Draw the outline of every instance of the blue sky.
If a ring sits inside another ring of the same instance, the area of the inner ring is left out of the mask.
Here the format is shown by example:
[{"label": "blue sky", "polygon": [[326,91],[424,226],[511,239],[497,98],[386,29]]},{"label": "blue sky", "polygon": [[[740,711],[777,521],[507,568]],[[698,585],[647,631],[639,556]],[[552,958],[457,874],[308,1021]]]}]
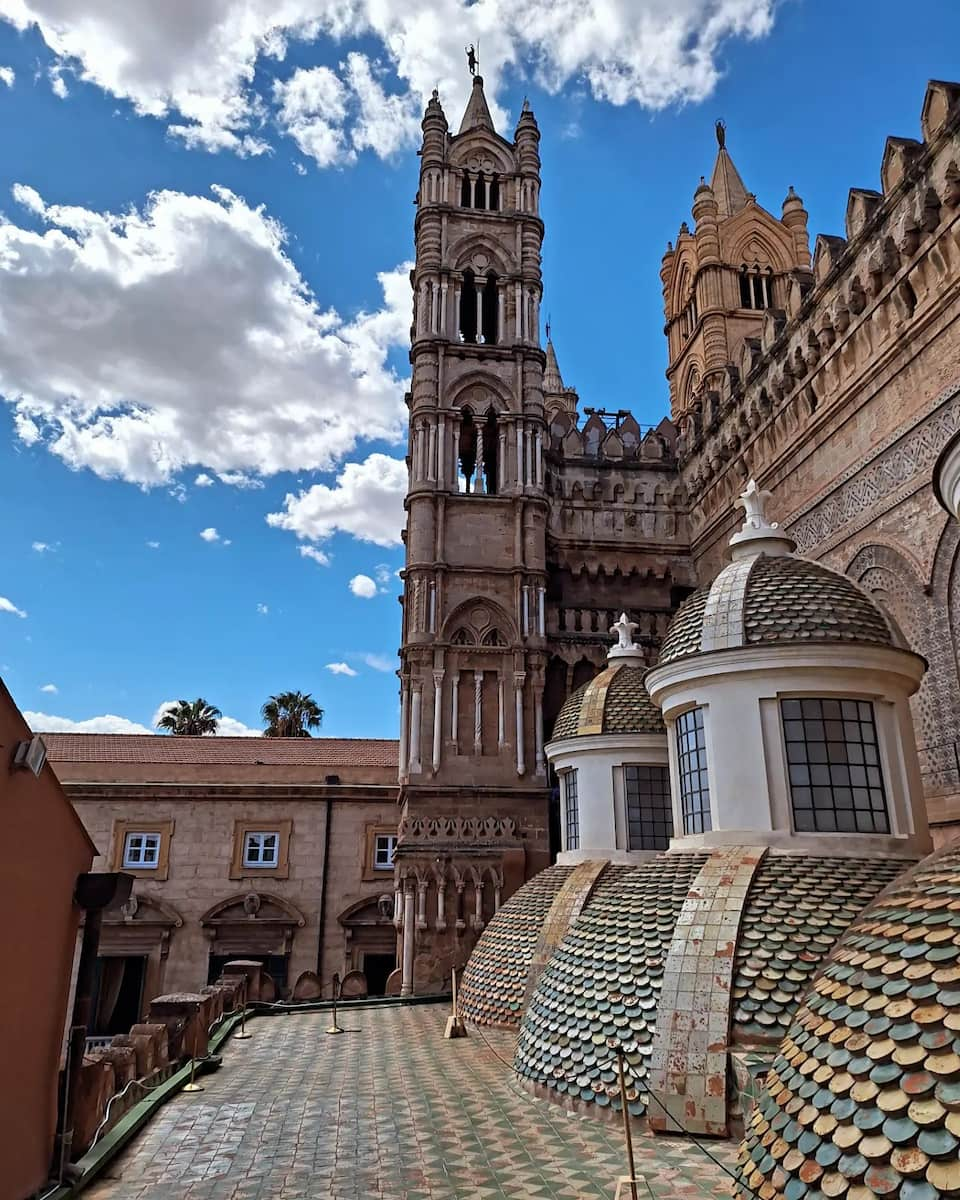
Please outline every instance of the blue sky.
[{"label": "blue sky", "polygon": [[273,690],[311,690],[325,709],[324,733],[343,736],[395,735],[404,394],[418,111],[435,83],[455,129],[468,85],[461,47],[479,38],[488,95],[507,135],[528,95],[542,130],[545,301],[563,374],[587,404],[631,408],[646,423],[666,413],[659,263],[715,153],[714,118],[727,121],[727,144],[748,187],[775,213],[791,183],[809,208],[811,232],[842,233],[848,187],[876,187],[885,135],[917,136],[926,79],[959,77],[960,8],[945,1],[924,6],[924,20],[904,21],[902,4],[861,0],[677,0],[609,0],[601,26],[590,3],[423,0],[208,0],[189,6],[95,0],[0,0],[0,397],[0,671],[21,706],[43,727],[124,728],[149,725],[162,701],[202,695],[233,719],[229,729],[258,728],[258,707]]}]

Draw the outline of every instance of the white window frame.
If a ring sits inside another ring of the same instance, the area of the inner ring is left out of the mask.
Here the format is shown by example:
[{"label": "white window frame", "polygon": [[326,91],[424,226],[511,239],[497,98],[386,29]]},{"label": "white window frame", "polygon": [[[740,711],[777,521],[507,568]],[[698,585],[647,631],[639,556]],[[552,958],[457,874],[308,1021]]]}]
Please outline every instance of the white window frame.
[{"label": "white window frame", "polygon": [[[373,853],[373,869],[378,870],[393,870],[395,854],[398,836],[393,834],[376,834],[374,838]],[[382,848],[387,851],[388,859],[384,862],[379,860]]]},{"label": "white window frame", "polygon": [[[122,867],[139,870],[157,870],[160,864],[160,856],[163,834],[157,831],[126,830],[124,836]],[[136,849],[140,857],[134,857],[134,848],[131,844],[133,839],[139,839],[139,845]],[[145,852],[152,848],[153,852],[152,862],[145,857]]]},{"label": "white window frame", "polygon": [[[262,869],[276,869],[280,863],[280,830],[267,830],[248,830],[244,832],[242,862],[243,868]],[[273,854],[271,859],[264,858],[264,850],[266,839],[273,838]],[[255,859],[250,855],[253,847],[257,847],[257,855]]]}]

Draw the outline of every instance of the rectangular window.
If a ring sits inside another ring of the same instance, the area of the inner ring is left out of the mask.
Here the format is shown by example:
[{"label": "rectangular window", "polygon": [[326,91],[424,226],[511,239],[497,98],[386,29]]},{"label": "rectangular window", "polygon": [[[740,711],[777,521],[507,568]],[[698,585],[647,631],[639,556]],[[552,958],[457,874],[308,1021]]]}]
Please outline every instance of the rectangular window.
[{"label": "rectangular window", "polygon": [[888,833],[890,829],[873,706],[867,701],[806,698],[780,701],[788,765],[794,825],[796,832]]},{"label": "rectangular window", "polygon": [[565,850],[575,850],[579,848],[579,820],[577,774],[577,770],[570,770],[562,774],[564,803],[565,841]]},{"label": "rectangular window", "polygon": [[625,765],[624,772],[628,842],[628,850],[666,850],[673,834],[671,801],[668,770],[665,766],[649,765]]},{"label": "rectangular window", "polygon": [[123,857],[123,867],[141,869],[156,869],[159,863],[161,836],[160,832],[142,832],[132,831],[125,833]]},{"label": "rectangular window", "polygon": [[392,870],[397,839],[396,835],[385,835],[379,834],[375,836],[374,857],[374,868],[378,870]]},{"label": "rectangular window", "polygon": [[249,831],[244,834],[243,867],[277,867],[279,860],[279,848],[280,836],[278,831]]},{"label": "rectangular window", "polygon": [[681,806],[684,834],[709,832],[712,827],[703,717],[703,708],[695,708],[684,713],[677,719],[676,728]]}]

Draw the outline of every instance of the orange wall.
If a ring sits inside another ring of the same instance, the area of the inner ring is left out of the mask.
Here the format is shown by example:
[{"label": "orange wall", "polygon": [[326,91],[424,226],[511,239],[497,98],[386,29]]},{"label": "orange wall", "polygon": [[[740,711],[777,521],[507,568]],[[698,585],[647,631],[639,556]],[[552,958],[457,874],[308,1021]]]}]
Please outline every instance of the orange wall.
[{"label": "orange wall", "polygon": [[32,736],[4,685],[0,681],[0,810],[3,822],[0,843],[0,960],[6,965],[0,1012],[0,1043],[3,1047],[5,1088],[0,1089],[0,1200],[22,1200],[44,1184],[48,1176],[55,1129],[59,1058],[69,999],[71,970],[81,912],[71,902],[77,876],[90,868],[95,851],[48,764],[37,779],[28,769],[11,770],[16,744]]}]

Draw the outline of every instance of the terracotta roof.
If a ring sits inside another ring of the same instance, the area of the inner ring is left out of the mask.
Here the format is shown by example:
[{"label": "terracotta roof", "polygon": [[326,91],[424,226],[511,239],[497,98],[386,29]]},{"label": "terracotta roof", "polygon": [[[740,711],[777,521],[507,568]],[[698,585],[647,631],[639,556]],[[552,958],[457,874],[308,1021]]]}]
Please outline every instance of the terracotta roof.
[{"label": "terracotta roof", "polygon": [[269,766],[318,766],[396,767],[398,763],[398,741],[390,739],[331,738],[195,737],[185,736],[71,733],[42,733],[50,762],[94,762],[192,764],[261,764]]}]

